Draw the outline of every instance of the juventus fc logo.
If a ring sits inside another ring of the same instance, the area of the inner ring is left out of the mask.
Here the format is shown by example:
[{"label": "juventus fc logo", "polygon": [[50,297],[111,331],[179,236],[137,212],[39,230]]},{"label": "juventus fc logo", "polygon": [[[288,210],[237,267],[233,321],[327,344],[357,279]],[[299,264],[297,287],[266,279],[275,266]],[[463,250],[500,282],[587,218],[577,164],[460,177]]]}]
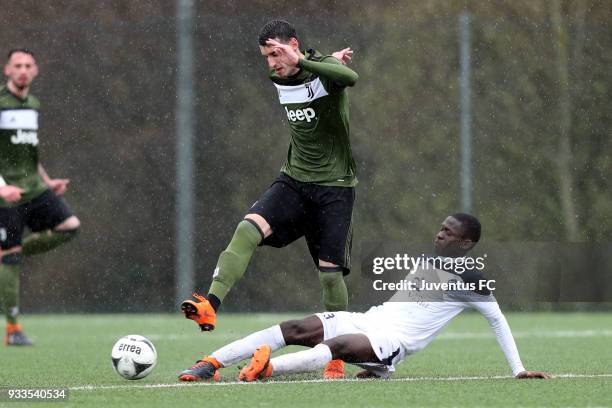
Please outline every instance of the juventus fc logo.
[{"label": "juventus fc logo", "polygon": [[305,85],[307,92],[307,97],[308,99],[312,99],[314,96],[314,92],[311,87],[311,85],[310,83],[306,83]]}]

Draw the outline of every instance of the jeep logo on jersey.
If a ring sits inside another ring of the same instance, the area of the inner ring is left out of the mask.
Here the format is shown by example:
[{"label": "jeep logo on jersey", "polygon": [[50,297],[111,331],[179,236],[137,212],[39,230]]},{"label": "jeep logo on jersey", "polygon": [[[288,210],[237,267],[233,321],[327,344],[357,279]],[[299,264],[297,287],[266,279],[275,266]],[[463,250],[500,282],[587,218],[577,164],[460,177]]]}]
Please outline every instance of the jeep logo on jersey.
[{"label": "jeep logo on jersey", "polygon": [[315,113],[314,109],[310,108],[292,110],[288,110],[286,106],[285,109],[287,113],[287,117],[289,121],[293,122],[307,120],[305,121],[310,122],[315,117]]},{"label": "jeep logo on jersey", "polygon": [[39,142],[36,131],[29,131],[17,130],[17,133],[11,137],[11,144],[29,144],[33,146],[37,146]]}]

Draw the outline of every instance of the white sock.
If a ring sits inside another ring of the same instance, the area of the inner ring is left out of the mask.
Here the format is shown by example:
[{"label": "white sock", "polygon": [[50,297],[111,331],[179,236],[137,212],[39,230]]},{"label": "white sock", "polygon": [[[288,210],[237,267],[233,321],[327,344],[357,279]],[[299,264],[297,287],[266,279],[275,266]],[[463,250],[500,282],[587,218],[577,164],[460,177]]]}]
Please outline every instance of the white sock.
[{"label": "white sock", "polygon": [[279,324],[267,329],[254,333],[246,337],[231,343],[223,347],[212,353],[212,356],[225,367],[251,357],[257,347],[264,344],[268,344],[273,352],[286,346]]},{"label": "white sock", "polygon": [[328,346],[324,344],[319,344],[311,349],[289,354],[287,354],[271,359],[272,371],[272,375],[280,375],[292,373],[296,373],[314,371],[321,369],[330,361],[332,360],[332,354]]}]

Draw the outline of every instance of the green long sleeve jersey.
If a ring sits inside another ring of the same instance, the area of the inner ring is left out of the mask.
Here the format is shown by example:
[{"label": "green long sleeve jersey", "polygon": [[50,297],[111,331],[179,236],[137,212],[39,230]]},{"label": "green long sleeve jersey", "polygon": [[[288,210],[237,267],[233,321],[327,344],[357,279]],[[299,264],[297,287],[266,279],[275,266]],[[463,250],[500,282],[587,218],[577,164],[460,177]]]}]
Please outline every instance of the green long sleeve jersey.
[{"label": "green long sleeve jersey", "polygon": [[356,167],[352,154],[349,136],[349,101],[346,87],[354,85],[358,77],[356,73],[331,56],[325,56],[313,50],[308,50],[299,63],[300,71],[292,77],[282,78],[271,69],[269,75],[277,89],[280,102],[285,111],[290,129],[291,138],[286,161],[280,171],[299,181],[331,186],[342,186],[349,187],[357,184]]},{"label": "green long sleeve jersey", "polygon": [[[14,185],[25,190],[20,201],[10,205],[15,205],[27,202],[44,192],[46,187],[38,172],[39,157],[38,152],[38,114],[40,103],[33,95],[28,95],[25,99],[21,99],[9,91],[5,85],[0,90],[0,175],[8,185]],[[0,199],[0,206],[9,206],[9,204]]]}]

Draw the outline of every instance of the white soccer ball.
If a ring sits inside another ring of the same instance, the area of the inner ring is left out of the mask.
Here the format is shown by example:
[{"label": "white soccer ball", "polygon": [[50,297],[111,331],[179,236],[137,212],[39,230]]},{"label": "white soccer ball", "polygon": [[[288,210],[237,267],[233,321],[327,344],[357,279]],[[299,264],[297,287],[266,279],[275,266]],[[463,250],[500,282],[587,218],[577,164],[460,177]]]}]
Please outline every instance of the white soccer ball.
[{"label": "white soccer ball", "polygon": [[119,339],[112,348],[111,356],[114,369],[121,376],[127,379],[132,380],[142,379],[151,373],[157,362],[157,352],[152,342],[143,336],[137,335],[129,335]]}]

